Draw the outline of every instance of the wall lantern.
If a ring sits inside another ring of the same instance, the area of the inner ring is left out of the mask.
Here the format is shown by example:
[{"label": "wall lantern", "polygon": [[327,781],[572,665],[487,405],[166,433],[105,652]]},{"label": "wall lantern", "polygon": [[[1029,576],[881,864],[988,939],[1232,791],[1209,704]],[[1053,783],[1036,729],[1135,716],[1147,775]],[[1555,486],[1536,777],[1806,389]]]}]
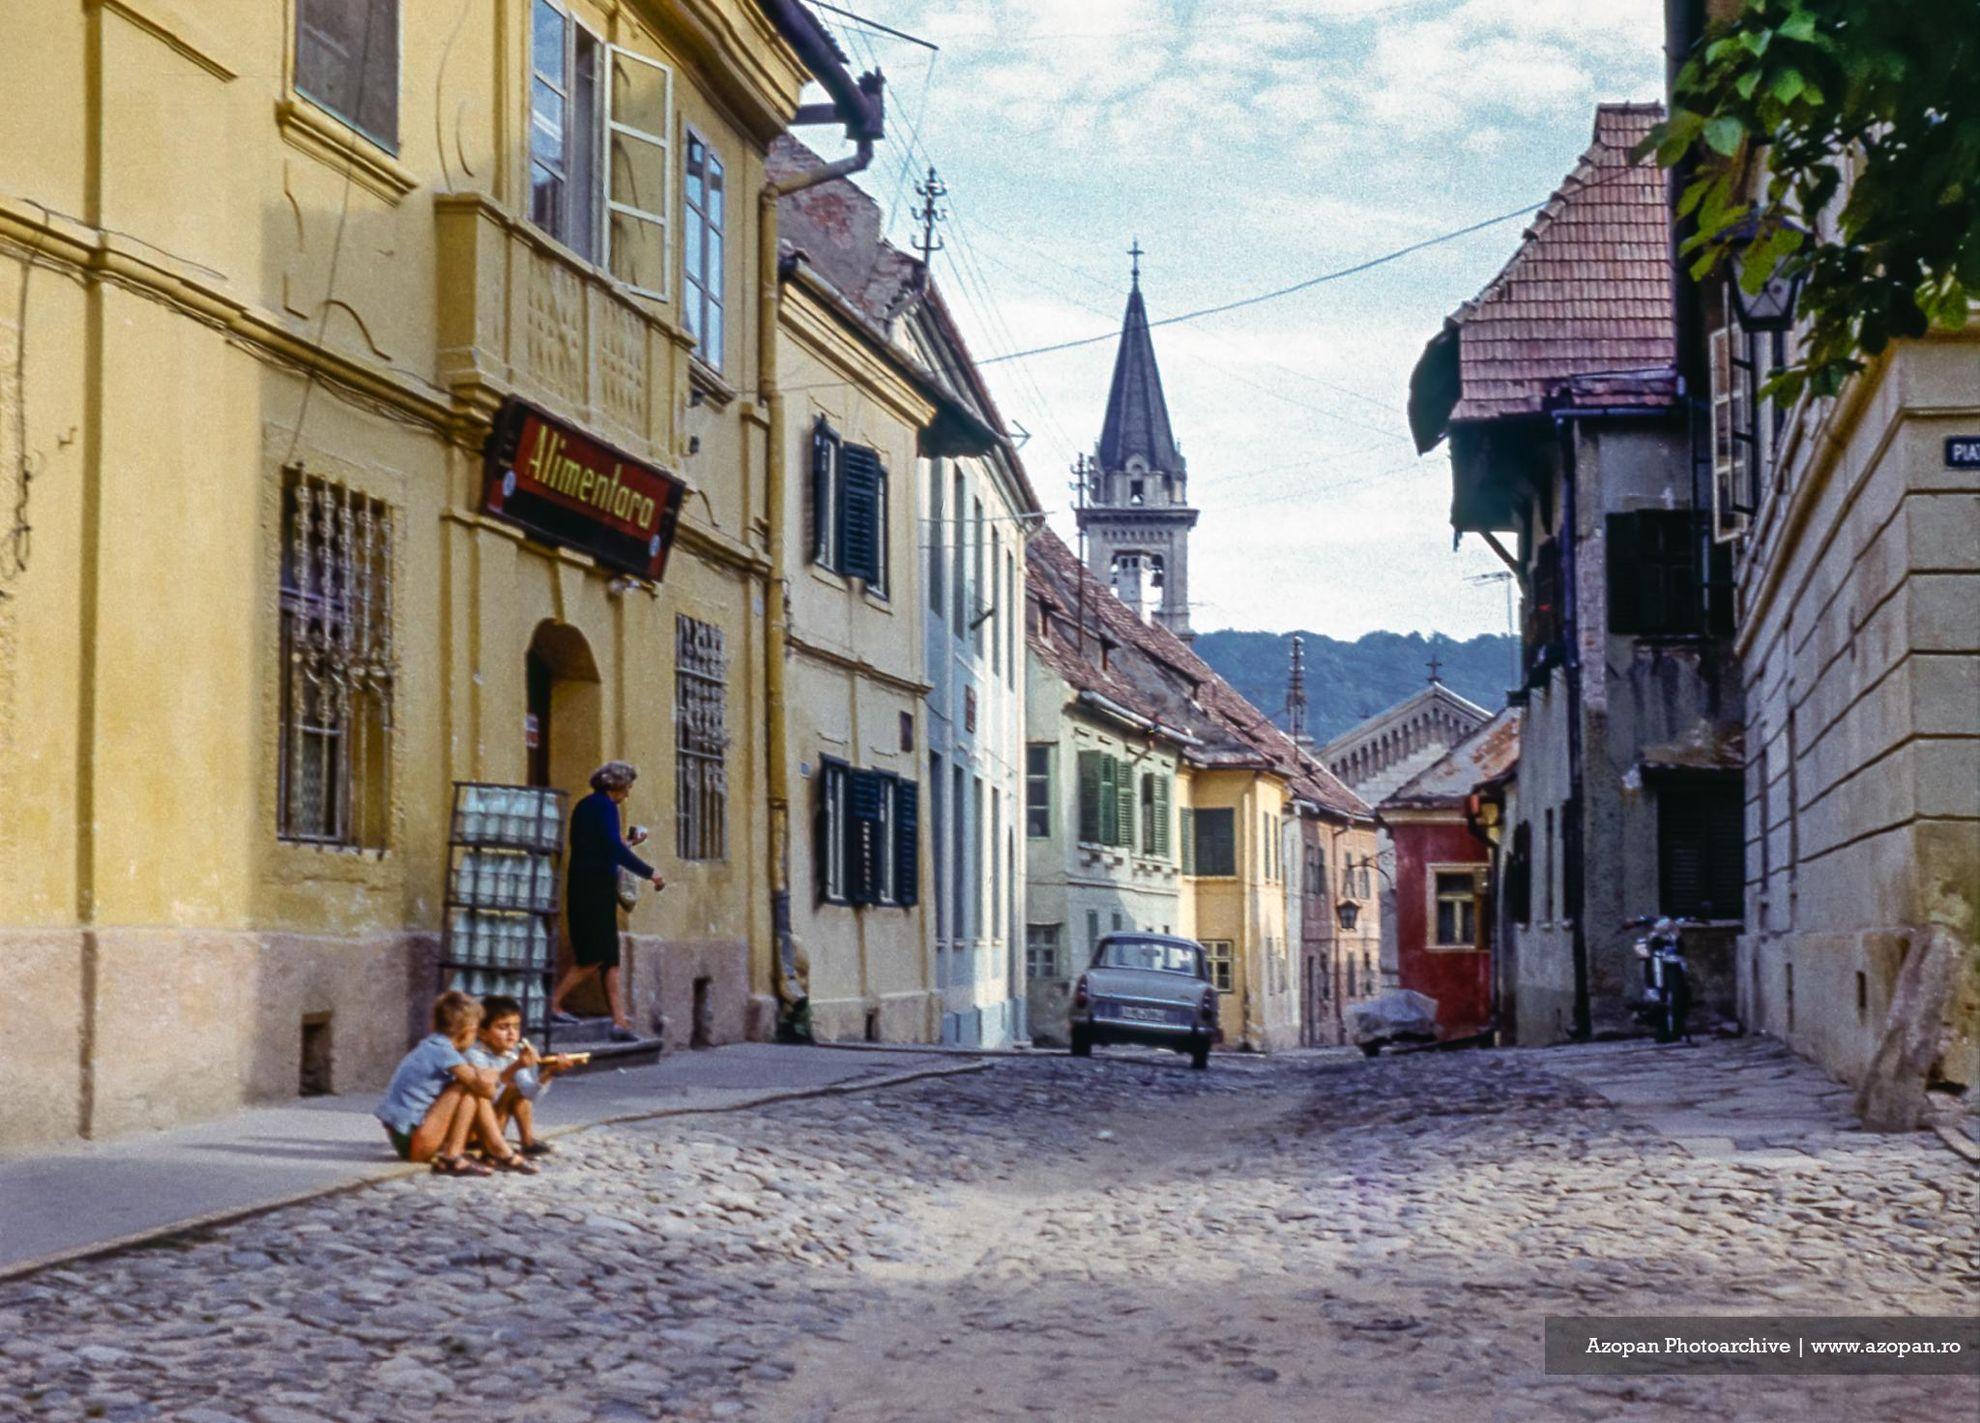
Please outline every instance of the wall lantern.
[{"label": "wall lantern", "polygon": [[1358,920],[1359,910],[1358,904],[1350,900],[1343,899],[1337,905],[1337,918],[1343,931],[1352,932]]},{"label": "wall lantern", "polygon": [[1741,327],[1750,333],[1783,334],[1793,329],[1798,298],[1805,279],[1804,273],[1782,276],[1779,263],[1757,293],[1748,294],[1745,287],[1748,257],[1756,230],[1750,219],[1732,236],[1734,244],[1731,257],[1731,295]]}]

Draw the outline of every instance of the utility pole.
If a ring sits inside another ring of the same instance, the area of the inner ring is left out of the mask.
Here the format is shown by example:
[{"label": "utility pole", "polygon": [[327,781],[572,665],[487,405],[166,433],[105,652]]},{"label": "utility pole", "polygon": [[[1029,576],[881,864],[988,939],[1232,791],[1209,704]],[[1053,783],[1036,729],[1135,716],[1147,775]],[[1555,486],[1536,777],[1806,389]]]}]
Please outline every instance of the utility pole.
[{"label": "utility pole", "polygon": [[1286,710],[1289,735],[1296,745],[1304,748],[1307,742],[1306,721],[1308,708],[1303,665],[1303,638],[1296,633],[1291,640],[1291,662],[1286,703]]},{"label": "utility pole", "polygon": [[915,183],[915,192],[922,201],[915,214],[921,225],[921,239],[914,245],[921,255],[923,265],[920,279],[923,283],[927,281],[934,253],[945,249],[942,241],[934,235],[935,223],[946,218],[946,210],[939,207],[939,200],[947,195],[946,187],[939,178],[935,168],[932,164],[928,167],[925,181]]},{"label": "utility pole", "polygon": [[[1077,532],[1077,579],[1075,589],[1076,602],[1075,617],[1076,656],[1083,658],[1084,620],[1084,589],[1088,574],[1086,559],[1086,524],[1076,516]],[[1077,510],[1084,511],[1090,476],[1089,458],[1082,452],[1070,468],[1073,476],[1072,487]]]}]

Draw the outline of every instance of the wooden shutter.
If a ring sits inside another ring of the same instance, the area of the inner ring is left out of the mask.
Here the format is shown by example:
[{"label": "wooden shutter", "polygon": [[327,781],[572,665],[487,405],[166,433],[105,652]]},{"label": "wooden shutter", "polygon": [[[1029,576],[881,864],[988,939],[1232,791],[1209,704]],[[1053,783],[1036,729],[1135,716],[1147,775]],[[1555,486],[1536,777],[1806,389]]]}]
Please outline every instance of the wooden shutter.
[{"label": "wooden shutter", "polygon": [[1079,840],[1088,843],[1100,843],[1102,826],[1102,754],[1096,751],[1080,751],[1078,755],[1079,803]]},{"label": "wooden shutter", "polygon": [[840,449],[841,571],[849,577],[859,577],[878,591],[880,584],[881,535],[880,524],[882,476],[879,460],[871,448],[845,443]]},{"label": "wooden shutter", "polygon": [[1657,790],[1660,913],[1725,920],[1743,917],[1744,866],[1744,831],[1741,781],[1735,773],[1701,782],[1663,784]]},{"label": "wooden shutter", "polygon": [[1153,828],[1153,850],[1157,857],[1166,859],[1171,854],[1170,841],[1171,792],[1169,778],[1159,774],[1155,776],[1153,806],[1154,823]]},{"label": "wooden shutter", "polygon": [[850,903],[864,905],[876,902],[883,800],[889,790],[888,779],[881,773],[870,770],[853,770],[848,773],[846,832],[847,898]]},{"label": "wooden shutter", "polygon": [[827,567],[833,567],[834,534],[837,516],[834,488],[834,475],[840,441],[829,424],[821,416],[814,424],[811,478],[812,560]]},{"label": "wooden shutter", "polygon": [[919,862],[918,816],[918,787],[915,782],[902,780],[894,785],[895,803],[894,829],[895,833],[895,900],[903,908],[918,904]]},{"label": "wooden shutter", "polygon": [[1099,799],[1099,827],[1095,842],[1107,845],[1119,844],[1119,797],[1118,782],[1119,764],[1115,757],[1103,754],[1100,758],[1098,795]]},{"label": "wooden shutter", "polygon": [[1179,830],[1181,842],[1181,868],[1184,875],[1192,875],[1196,874],[1196,848],[1194,828],[1194,810],[1186,807],[1179,811]]},{"label": "wooden shutter", "polygon": [[1129,762],[1118,762],[1116,774],[1117,832],[1114,844],[1132,851],[1136,848],[1135,831],[1137,792],[1136,779]]}]

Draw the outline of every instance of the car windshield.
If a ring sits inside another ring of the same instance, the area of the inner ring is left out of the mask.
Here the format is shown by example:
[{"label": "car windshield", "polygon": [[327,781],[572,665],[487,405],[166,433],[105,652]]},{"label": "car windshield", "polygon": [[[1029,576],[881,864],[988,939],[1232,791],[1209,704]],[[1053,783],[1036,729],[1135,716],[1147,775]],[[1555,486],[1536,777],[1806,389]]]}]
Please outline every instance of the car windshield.
[{"label": "car windshield", "polygon": [[1168,972],[1200,977],[1200,951],[1195,945],[1152,940],[1116,939],[1103,944],[1095,966]]}]

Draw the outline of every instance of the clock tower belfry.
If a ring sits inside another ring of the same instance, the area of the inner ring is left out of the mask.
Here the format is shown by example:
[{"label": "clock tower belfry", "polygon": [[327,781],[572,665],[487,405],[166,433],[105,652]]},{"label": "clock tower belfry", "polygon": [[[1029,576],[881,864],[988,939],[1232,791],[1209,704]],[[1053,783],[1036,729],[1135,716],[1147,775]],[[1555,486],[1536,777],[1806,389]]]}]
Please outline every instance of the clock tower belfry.
[{"label": "clock tower belfry", "polygon": [[1189,621],[1187,543],[1199,512],[1188,504],[1186,464],[1173,438],[1139,282],[1139,240],[1131,248],[1131,286],[1101,435],[1092,461],[1082,461],[1077,518],[1089,571],[1112,588],[1135,613],[1163,625],[1187,641],[1194,637]]}]

